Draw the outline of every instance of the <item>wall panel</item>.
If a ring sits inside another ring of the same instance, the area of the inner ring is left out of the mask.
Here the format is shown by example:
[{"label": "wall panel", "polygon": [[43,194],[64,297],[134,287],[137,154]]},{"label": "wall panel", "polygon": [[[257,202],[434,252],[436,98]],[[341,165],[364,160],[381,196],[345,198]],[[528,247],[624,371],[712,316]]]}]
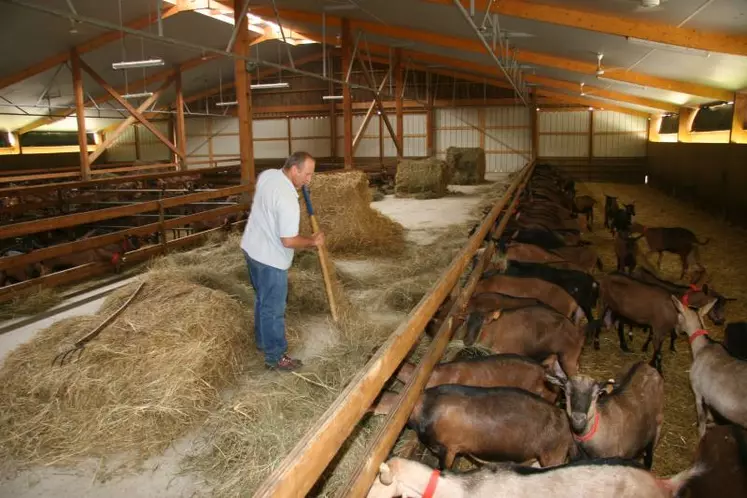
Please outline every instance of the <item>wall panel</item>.
[{"label": "wall panel", "polygon": [[593,128],[593,156],[598,157],[642,157],[646,155],[646,148],[648,120],[645,118],[612,111],[594,111]]},{"label": "wall panel", "polygon": [[538,114],[539,142],[538,156],[543,157],[588,157],[589,147],[589,129],[590,115],[589,111],[543,111]]}]

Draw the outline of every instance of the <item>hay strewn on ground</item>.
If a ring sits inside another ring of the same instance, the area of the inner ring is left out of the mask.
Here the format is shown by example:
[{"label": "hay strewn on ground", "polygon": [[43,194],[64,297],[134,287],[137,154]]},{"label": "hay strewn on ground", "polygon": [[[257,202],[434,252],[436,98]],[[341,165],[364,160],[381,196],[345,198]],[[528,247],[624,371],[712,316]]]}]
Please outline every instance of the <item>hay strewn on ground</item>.
[{"label": "hay strewn on ground", "polygon": [[446,154],[446,162],[450,172],[451,184],[462,185],[474,185],[482,183],[485,179],[486,167],[486,160],[484,148],[471,148],[449,147]]},{"label": "hay strewn on ground", "polygon": [[415,197],[421,199],[427,199],[443,197],[447,194],[447,188],[450,181],[449,169],[444,161],[434,158],[419,160],[399,160],[397,167],[395,193],[396,197]]},{"label": "hay strewn on ground", "polygon": [[[737,300],[728,304],[726,309],[727,321],[747,320],[747,289],[743,286],[747,278],[747,233],[744,229],[730,226],[704,212],[643,185],[632,185],[589,183],[577,183],[578,194],[590,194],[597,199],[594,232],[583,236],[600,252],[606,272],[616,268],[611,234],[603,226],[604,194],[616,196],[623,202],[635,201],[637,215],[634,220],[647,226],[681,226],[691,229],[700,239],[711,238],[710,244],[700,248],[702,261],[710,276],[709,282],[718,291]],[[692,357],[687,341],[680,337],[676,343],[677,353],[670,353],[667,340],[665,344],[663,367],[665,383],[665,409],[662,436],[654,457],[654,470],[657,475],[671,475],[690,466],[698,440],[695,405],[689,379],[689,373]],[[600,352],[586,347],[581,359],[581,372],[602,379],[614,377],[638,360],[650,361],[652,352],[640,353],[645,335],[637,329],[631,347],[635,353],[625,354],[620,351],[616,334],[602,331]],[[676,282],[680,274],[679,257],[665,253],[660,274]],[[707,326],[717,340],[722,338],[722,329],[708,322]],[[644,255],[648,250],[645,240],[639,240],[639,248]],[[656,257],[652,256],[649,261],[656,263]]]},{"label": "hay strewn on ground", "polygon": [[[383,215],[371,207],[371,195],[366,174],[360,170],[340,173],[314,175],[310,187],[311,198],[316,218],[325,236],[328,249],[335,254],[372,255],[380,255],[396,253],[404,249],[404,228],[398,223]],[[301,234],[311,234],[311,228],[304,201],[301,195]]]},{"label": "hay strewn on ground", "polygon": [[8,320],[22,316],[33,315],[47,310],[59,304],[62,300],[61,294],[58,290],[49,288],[39,288],[27,293],[26,293],[0,305],[0,320]]}]

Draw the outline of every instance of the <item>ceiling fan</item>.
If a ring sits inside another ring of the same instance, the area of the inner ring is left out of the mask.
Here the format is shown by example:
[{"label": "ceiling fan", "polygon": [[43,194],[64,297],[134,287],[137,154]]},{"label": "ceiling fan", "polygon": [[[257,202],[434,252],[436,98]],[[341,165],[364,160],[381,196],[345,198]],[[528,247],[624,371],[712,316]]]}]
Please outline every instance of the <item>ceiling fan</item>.
[{"label": "ceiling fan", "polygon": [[629,6],[633,3],[638,4],[630,10],[634,12],[655,12],[664,10],[663,4],[667,2],[667,0],[613,0],[618,3],[623,2],[629,5]]},{"label": "ceiling fan", "polygon": [[621,67],[607,68],[603,67],[603,63],[602,62],[604,57],[604,53],[600,52],[596,52],[597,63],[597,67],[595,73],[597,77],[603,76],[607,70],[610,70],[625,69]]}]

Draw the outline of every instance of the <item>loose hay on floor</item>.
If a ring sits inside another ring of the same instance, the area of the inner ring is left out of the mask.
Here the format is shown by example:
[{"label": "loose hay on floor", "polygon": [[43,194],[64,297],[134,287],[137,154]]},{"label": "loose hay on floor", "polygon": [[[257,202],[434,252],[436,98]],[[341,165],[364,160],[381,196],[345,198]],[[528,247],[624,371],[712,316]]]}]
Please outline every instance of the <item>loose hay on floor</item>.
[{"label": "loose hay on floor", "polygon": [[[366,174],[360,170],[340,173],[320,174],[314,175],[310,188],[311,198],[316,218],[325,234],[326,245],[330,251],[336,254],[359,254],[380,255],[395,254],[404,249],[404,228],[398,223],[385,216],[370,206],[372,201]],[[304,200],[301,195],[301,233],[310,234],[311,230]]]},{"label": "loose hay on floor", "polygon": [[39,288],[23,294],[7,302],[0,304],[0,320],[7,320],[23,316],[33,315],[47,310],[62,302],[62,295],[58,290],[51,288]]},{"label": "loose hay on floor", "polygon": [[450,181],[449,171],[447,165],[444,161],[434,158],[429,158],[421,160],[402,160],[398,162],[396,175],[395,196],[400,197],[415,197],[421,199],[441,198],[447,194],[447,188]]},{"label": "loose hay on floor", "polygon": [[448,147],[446,155],[446,160],[451,176],[450,184],[463,185],[476,185],[481,183],[485,180],[486,166],[485,150],[481,148],[472,148]]}]

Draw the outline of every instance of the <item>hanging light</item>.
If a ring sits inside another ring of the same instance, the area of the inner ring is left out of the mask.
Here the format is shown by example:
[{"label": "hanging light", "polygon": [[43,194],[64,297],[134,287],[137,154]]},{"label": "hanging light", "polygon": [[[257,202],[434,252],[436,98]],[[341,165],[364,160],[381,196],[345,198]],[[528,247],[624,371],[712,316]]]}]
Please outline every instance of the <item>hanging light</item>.
[{"label": "hanging light", "polygon": [[161,66],[165,64],[163,59],[151,59],[136,61],[125,61],[113,63],[112,66],[113,70],[128,69],[143,68]]}]

